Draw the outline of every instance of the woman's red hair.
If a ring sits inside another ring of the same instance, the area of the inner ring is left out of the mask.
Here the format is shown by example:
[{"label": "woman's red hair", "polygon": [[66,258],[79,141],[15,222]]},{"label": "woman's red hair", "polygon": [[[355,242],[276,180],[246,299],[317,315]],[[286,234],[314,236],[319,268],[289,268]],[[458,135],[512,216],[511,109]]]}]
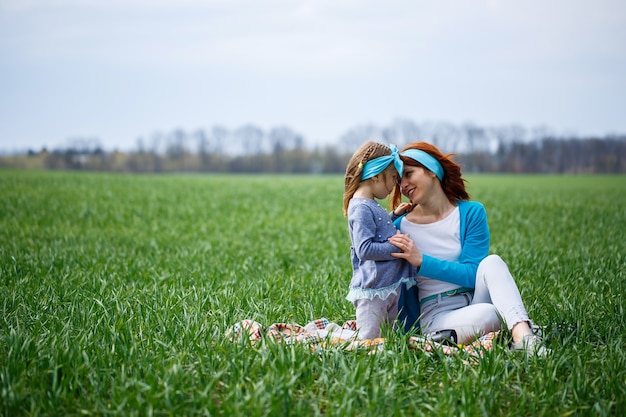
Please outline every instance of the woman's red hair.
[{"label": "woman's red hair", "polygon": [[[443,178],[440,182],[443,190],[448,199],[452,203],[459,201],[469,200],[470,196],[465,187],[466,180],[462,177],[461,166],[453,160],[454,154],[448,154],[444,155],[436,146],[426,142],[414,142],[406,145],[402,150],[403,152],[409,149],[417,149],[425,152],[436,158],[443,168],[444,173]],[[423,165],[411,158],[400,155],[405,165],[421,167],[427,169]],[[399,196],[400,191],[397,188],[394,192],[394,200],[397,192]]]}]

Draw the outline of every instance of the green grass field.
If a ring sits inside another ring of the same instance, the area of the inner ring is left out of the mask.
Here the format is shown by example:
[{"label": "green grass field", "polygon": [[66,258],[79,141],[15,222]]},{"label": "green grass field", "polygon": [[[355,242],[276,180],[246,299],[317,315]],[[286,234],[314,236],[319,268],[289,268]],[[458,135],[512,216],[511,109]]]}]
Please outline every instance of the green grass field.
[{"label": "green grass field", "polygon": [[370,354],[329,349],[318,355],[305,347],[263,343],[259,346],[226,341],[223,332],[237,320],[252,319],[266,325],[276,322],[305,323],[322,316],[339,323],[355,317],[352,305],[344,299],[350,279],[349,240],[341,207],[343,180],[340,176],[140,176],[32,171],[0,171],[0,410],[4,416],[39,415],[163,415],[272,416],[331,415],[335,416],[494,415],[622,415],[626,406],[626,256],[626,176],[468,176],[470,193],[486,205],[492,234],[492,251],[502,256],[512,270],[532,319],[545,327],[546,341],[554,353],[544,360],[512,354],[503,346],[488,352],[479,363],[469,364],[457,356],[429,355],[408,349],[404,335],[390,333],[385,352]]}]

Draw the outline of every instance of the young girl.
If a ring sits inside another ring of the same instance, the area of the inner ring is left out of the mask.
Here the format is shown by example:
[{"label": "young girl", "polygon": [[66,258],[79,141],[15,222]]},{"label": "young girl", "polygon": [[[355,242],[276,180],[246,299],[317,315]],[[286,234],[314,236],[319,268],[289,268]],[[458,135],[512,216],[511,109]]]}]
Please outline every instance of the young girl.
[{"label": "young girl", "polygon": [[[355,152],[348,164],[345,176],[345,188],[343,202],[343,213],[347,216],[351,244],[351,257],[353,274],[347,299],[355,305],[358,334],[359,339],[372,339],[380,336],[380,325],[394,321],[398,313],[398,301],[401,283],[407,282],[409,286],[414,283],[412,266],[407,262],[392,256],[392,252],[402,252],[387,240],[396,233],[391,216],[375,200],[387,198],[397,187],[402,173],[402,164],[396,148],[392,145],[391,149],[383,144],[367,141]],[[407,209],[408,203],[398,204],[401,197],[399,193],[393,193],[398,196],[391,204],[395,216],[402,214]]]}]

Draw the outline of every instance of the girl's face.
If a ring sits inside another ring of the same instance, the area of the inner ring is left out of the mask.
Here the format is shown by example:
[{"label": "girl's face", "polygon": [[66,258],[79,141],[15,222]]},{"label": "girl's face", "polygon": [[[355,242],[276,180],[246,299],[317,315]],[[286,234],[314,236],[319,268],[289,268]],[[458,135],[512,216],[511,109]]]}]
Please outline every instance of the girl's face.
[{"label": "girl's face", "polygon": [[400,185],[402,194],[408,198],[413,204],[419,204],[430,197],[434,184],[435,174],[423,167],[413,166],[405,164],[403,174]]},{"label": "girl's face", "polygon": [[392,193],[395,187],[399,180],[399,176],[393,164],[390,164],[379,176],[379,181],[375,183],[375,187],[374,192],[376,198],[380,199],[384,199]]}]

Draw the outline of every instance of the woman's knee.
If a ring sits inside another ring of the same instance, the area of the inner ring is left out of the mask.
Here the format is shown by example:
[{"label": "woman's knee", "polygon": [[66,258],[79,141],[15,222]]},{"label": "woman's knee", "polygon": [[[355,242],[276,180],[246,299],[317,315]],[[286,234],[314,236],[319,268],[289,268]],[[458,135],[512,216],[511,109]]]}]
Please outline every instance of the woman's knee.
[{"label": "woman's knee", "polygon": [[495,254],[491,254],[482,260],[479,264],[477,272],[478,275],[483,275],[489,271],[494,271],[499,270],[503,268],[508,270],[508,266],[506,264],[500,256]]}]

